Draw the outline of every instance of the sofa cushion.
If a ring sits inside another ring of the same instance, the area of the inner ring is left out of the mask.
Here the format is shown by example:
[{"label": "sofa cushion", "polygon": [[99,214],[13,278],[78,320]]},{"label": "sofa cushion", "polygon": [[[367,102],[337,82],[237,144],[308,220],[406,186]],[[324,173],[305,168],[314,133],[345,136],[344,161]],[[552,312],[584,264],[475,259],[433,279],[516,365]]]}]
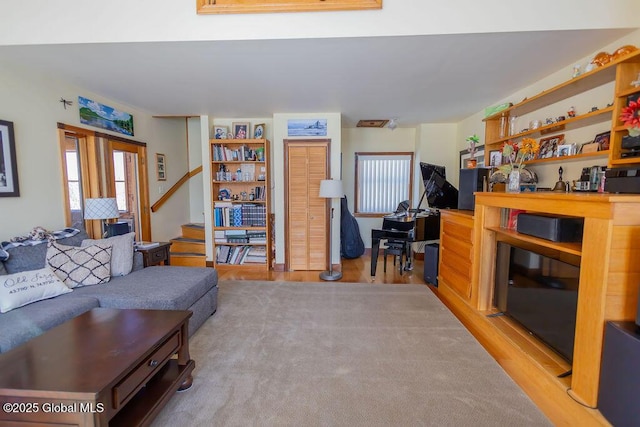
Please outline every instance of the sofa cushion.
[{"label": "sofa cushion", "polygon": [[98,299],[101,307],[127,309],[131,308],[150,309],[186,310],[217,284],[217,270],[210,268],[184,267],[173,266],[151,266],[125,276],[111,278],[110,282],[104,285],[77,289],[73,292],[80,296],[90,296]]},{"label": "sofa cushion", "polygon": [[72,288],[107,283],[110,279],[110,267],[112,246],[99,244],[83,247],[68,246],[59,244],[55,242],[51,242],[46,254],[47,264],[51,267],[54,272],[68,287]]},{"label": "sofa cushion", "polygon": [[40,301],[0,315],[0,352],[5,352],[14,347],[25,342],[66,321],[95,307],[99,307],[99,303],[95,298],[77,297],[72,293],[60,296],[56,298]]},{"label": "sofa cushion", "polygon": [[[30,246],[19,246],[8,249],[9,257],[5,262],[5,268],[9,274],[23,271],[40,269],[46,266],[47,241],[42,243]],[[81,242],[89,237],[84,230],[79,230],[81,231],[73,236],[56,240],[57,243],[72,246],[80,246]]]},{"label": "sofa cushion", "polygon": [[16,308],[24,306],[31,303],[54,297],[71,292],[71,291],[54,273],[51,269],[46,267],[39,270],[34,270],[5,275],[0,278],[0,313],[6,313]]},{"label": "sofa cushion", "polygon": [[4,262],[0,261],[0,275],[4,275],[8,274],[5,267]]},{"label": "sofa cushion", "polygon": [[115,236],[104,239],[87,239],[82,241],[81,246],[84,247],[95,244],[108,245],[112,245],[111,260],[111,277],[128,275],[132,271],[133,263],[133,256],[134,250],[133,246],[136,233],[132,232],[123,235]]}]

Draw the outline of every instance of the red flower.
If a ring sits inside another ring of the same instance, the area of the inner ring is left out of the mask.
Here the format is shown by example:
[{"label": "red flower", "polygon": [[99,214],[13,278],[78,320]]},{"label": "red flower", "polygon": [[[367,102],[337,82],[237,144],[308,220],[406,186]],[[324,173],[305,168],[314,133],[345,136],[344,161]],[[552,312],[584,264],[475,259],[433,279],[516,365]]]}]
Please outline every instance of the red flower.
[{"label": "red flower", "polygon": [[624,122],[624,125],[632,128],[636,127],[640,127],[640,102],[636,101],[631,101],[627,107],[623,108],[622,112],[620,116],[620,120]]}]

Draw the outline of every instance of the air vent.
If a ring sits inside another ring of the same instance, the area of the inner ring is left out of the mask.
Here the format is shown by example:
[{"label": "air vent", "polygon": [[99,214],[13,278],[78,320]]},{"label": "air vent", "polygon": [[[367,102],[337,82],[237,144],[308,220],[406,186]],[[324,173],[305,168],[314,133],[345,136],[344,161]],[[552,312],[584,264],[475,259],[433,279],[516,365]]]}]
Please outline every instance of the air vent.
[{"label": "air vent", "polygon": [[379,128],[382,128],[386,126],[388,122],[388,120],[361,120],[357,123],[357,127]]}]

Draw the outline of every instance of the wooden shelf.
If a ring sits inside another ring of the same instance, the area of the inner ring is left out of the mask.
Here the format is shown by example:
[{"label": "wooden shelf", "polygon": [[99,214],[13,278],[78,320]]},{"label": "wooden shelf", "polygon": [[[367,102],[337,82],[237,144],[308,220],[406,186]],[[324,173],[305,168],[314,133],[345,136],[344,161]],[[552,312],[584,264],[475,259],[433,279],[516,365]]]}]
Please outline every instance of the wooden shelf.
[{"label": "wooden shelf", "polygon": [[497,119],[506,114],[509,116],[521,116],[547,106],[584,92],[615,80],[617,65],[628,61],[633,61],[640,57],[640,49],[629,55],[624,56],[603,66],[582,74],[570,80],[555,86],[530,98],[527,98],[511,107],[494,114],[484,119],[484,121],[488,121]]},{"label": "wooden shelf", "polygon": [[228,180],[221,181],[213,180],[212,183],[224,185],[225,184],[259,184],[257,183],[265,184],[265,180],[259,180],[239,181],[226,181]]},{"label": "wooden shelf", "polygon": [[547,158],[543,159],[536,159],[524,162],[525,165],[531,165],[545,163],[551,163],[564,162],[568,161],[570,162],[583,160],[587,158],[609,157],[609,150],[600,151],[591,153],[582,153],[574,155]]},{"label": "wooden shelf", "polygon": [[509,140],[519,139],[523,137],[531,137],[536,138],[545,135],[567,131],[594,124],[609,121],[612,119],[613,106],[610,107],[580,115],[563,121],[543,126],[534,130],[530,130],[512,135],[507,137],[501,138],[488,143],[488,145],[493,145],[503,143]]},{"label": "wooden shelf", "polygon": [[638,87],[632,87],[628,89],[620,91],[616,96],[621,97],[626,97],[633,94],[640,93],[640,86]]},{"label": "wooden shelf", "polygon": [[516,231],[499,227],[486,227],[486,229],[493,231],[498,235],[501,235],[513,239],[529,243],[535,245],[555,250],[573,255],[580,256],[582,255],[582,250],[581,243],[574,243],[556,242],[520,233]]}]

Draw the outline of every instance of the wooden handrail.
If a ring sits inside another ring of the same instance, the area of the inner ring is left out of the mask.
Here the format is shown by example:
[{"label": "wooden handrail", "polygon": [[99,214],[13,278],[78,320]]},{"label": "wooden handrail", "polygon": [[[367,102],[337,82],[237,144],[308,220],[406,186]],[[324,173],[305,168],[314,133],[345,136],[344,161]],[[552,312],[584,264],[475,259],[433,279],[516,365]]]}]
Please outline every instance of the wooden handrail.
[{"label": "wooden handrail", "polygon": [[156,212],[176,191],[186,182],[192,177],[203,171],[202,170],[203,168],[202,165],[188,172],[175,183],[160,199],[151,206],[151,211]]}]

